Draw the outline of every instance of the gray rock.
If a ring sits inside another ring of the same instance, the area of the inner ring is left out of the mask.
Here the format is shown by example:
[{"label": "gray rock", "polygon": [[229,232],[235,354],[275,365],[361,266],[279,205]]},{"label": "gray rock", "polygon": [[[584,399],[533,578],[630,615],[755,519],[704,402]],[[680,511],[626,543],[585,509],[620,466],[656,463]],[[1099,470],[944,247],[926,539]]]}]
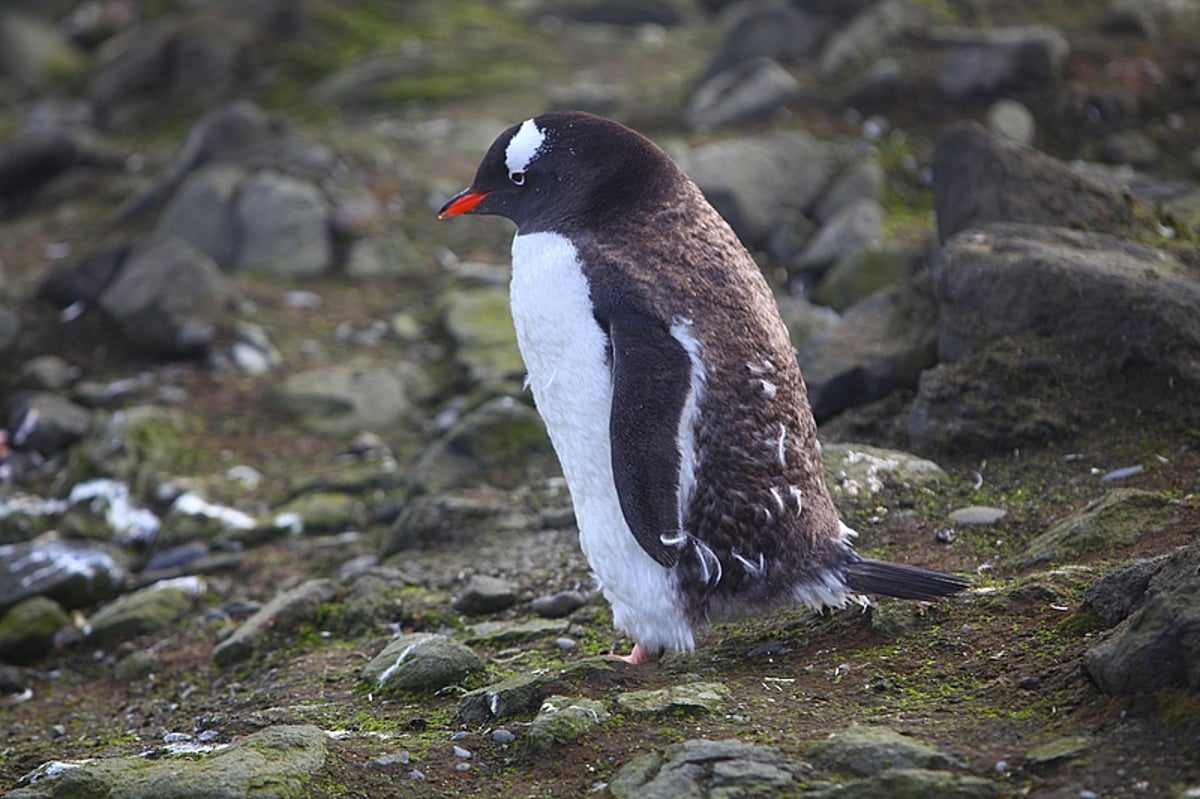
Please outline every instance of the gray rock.
[{"label": "gray rock", "polygon": [[587,734],[589,730],[606,722],[610,716],[602,702],[588,698],[560,696],[556,695],[546,698],[526,733],[526,739],[533,750],[547,749],[557,745],[570,742]]},{"label": "gray rock", "polygon": [[1105,138],[1102,148],[1102,156],[1105,161],[1117,164],[1127,164],[1134,167],[1151,167],[1161,159],[1161,149],[1145,132],[1134,130],[1113,132]]},{"label": "gray rock", "polygon": [[838,322],[813,334],[800,348],[798,357],[808,388],[809,400],[818,423],[850,407],[879,399],[896,389],[915,386],[921,372],[936,362],[936,334],[934,328],[937,311],[925,287],[911,282],[885,288],[849,308]]},{"label": "gray rock", "polygon": [[513,512],[511,497],[507,494],[486,487],[461,493],[422,494],[412,498],[384,537],[379,554],[385,557],[407,549],[471,542],[503,526]]},{"label": "gray rock", "polygon": [[1086,755],[1095,747],[1097,742],[1088,736],[1080,736],[1076,735],[1057,738],[1034,747],[1026,753],[1025,760],[1027,768],[1036,771],[1054,765],[1059,765],[1067,761],[1077,759]]},{"label": "gray rock", "polygon": [[893,43],[913,32],[926,29],[937,20],[935,11],[910,0],[882,0],[867,7],[827,40],[818,59],[817,72],[823,78],[831,78],[875,60]]},{"label": "gray rock", "polygon": [[701,145],[680,158],[680,165],[702,190],[706,197],[730,224],[743,242],[752,247],[762,244],[777,226],[787,221],[790,213],[804,210],[812,205],[838,169],[839,157],[834,147],[800,131],[780,131],[762,135]]},{"label": "gray rock", "polygon": [[34,596],[18,602],[0,616],[0,661],[17,664],[28,664],[51,652],[59,631],[71,625],[71,619],[61,605],[51,599],[41,596]]},{"label": "gray rock", "polygon": [[933,163],[933,191],[939,238],[944,242],[960,231],[992,222],[1021,222],[1103,231],[1122,232],[1133,220],[1132,212],[1120,191],[1082,176],[1060,161],[991,133],[977,123],[959,122],[948,127],[936,142]]},{"label": "gray rock", "polygon": [[35,391],[63,392],[79,379],[82,372],[80,368],[55,355],[44,355],[32,358],[24,363],[21,368],[18,383],[23,388]]},{"label": "gray rock", "polygon": [[396,370],[385,366],[377,366],[365,360],[312,369],[292,375],[275,387],[275,400],[294,417],[300,426],[321,433],[347,434],[368,430],[382,430],[398,422],[409,407],[405,386]]},{"label": "gray rock", "polygon": [[782,64],[790,64],[813,55],[831,28],[826,16],[807,13],[794,3],[781,0],[766,0],[762,2],[743,3],[716,53],[701,74],[698,83],[703,83],[715,76],[754,59],[767,58]]},{"label": "gray rock", "polygon": [[964,767],[962,763],[921,741],[901,734],[885,727],[855,725],[814,744],[808,750],[807,754],[815,766],[838,772],[862,776],[870,776],[896,769]]},{"label": "gray rock", "polygon": [[878,202],[872,199],[861,199],[843,207],[824,224],[789,266],[793,270],[806,274],[822,274],[837,260],[856,250],[878,249],[883,242],[883,211]]},{"label": "gray rock", "polygon": [[825,481],[832,495],[837,499],[863,503],[872,507],[876,504],[873,498],[887,485],[912,487],[914,488],[949,482],[949,475],[936,463],[899,450],[891,450],[862,444],[828,443],[822,446],[822,460]]},{"label": "gray rock", "polygon": [[239,65],[243,63],[254,32],[241,16],[226,14],[197,14],[141,26],[136,36],[113,37],[106,55],[92,75],[88,91],[102,124],[113,128],[133,123],[160,113],[164,97],[169,96],[173,102],[200,108],[211,104],[232,91]]},{"label": "gray rock", "polygon": [[192,457],[191,445],[183,439],[189,422],[180,411],[149,405],[128,405],[119,411],[99,418],[86,438],[71,450],[68,470],[69,484],[97,475],[107,475],[128,485],[133,496],[152,496],[166,475],[178,474],[184,460]]},{"label": "gray rock", "polygon": [[949,518],[956,523],[971,526],[986,526],[994,524],[1007,516],[1007,511],[999,508],[972,505],[950,511]]},{"label": "gray rock", "polygon": [[1169,555],[1156,558],[1136,561],[1095,581],[1086,589],[1081,610],[1091,610],[1106,627],[1114,627],[1143,604],[1151,580],[1163,566]]},{"label": "gray rock", "polygon": [[271,726],[241,738],[229,746],[202,755],[191,751],[176,756],[168,755],[151,760],[141,755],[124,758],[95,758],[77,762],[49,761],[23,777],[7,795],[19,799],[49,799],[53,797],[123,796],[127,799],[169,799],[176,796],[203,796],[209,799],[284,799],[307,794],[311,789],[310,780],[324,765],[327,753],[325,732],[314,725]]},{"label": "gray rock", "polygon": [[563,618],[586,604],[587,600],[579,591],[563,591],[550,595],[539,596],[532,601],[530,606],[532,611],[543,618]]},{"label": "gray rock", "polygon": [[900,283],[914,274],[916,256],[912,251],[890,248],[875,249],[868,245],[863,247],[853,246],[837,258],[811,292],[813,300],[841,312],[883,288]]},{"label": "gray rock", "polygon": [[1181,688],[1194,692],[1200,689],[1200,544],[1193,544],[1168,556],[1150,580],[1144,604],[1112,632],[1110,636],[1086,652],[1083,663],[1086,673],[1103,692],[1109,695],[1150,694],[1165,688]]},{"label": "gray rock", "polygon": [[1134,543],[1145,535],[1158,531],[1179,520],[1179,510],[1172,502],[1160,494],[1136,489],[1113,489],[1081,510],[1058,522],[1028,544],[1022,558],[1024,564],[1070,561],[1096,551],[1107,551]]},{"label": "gray rock", "polygon": [[813,335],[837,323],[840,318],[839,314],[831,308],[816,304],[801,296],[782,296],[776,298],[781,317],[788,329],[793,346],[799,348]]},{"label": "gray rock", "polygon": [[1200,8],[1193,2],[1173,0],[1112,0],[1103,24],[1104,30],[1121,33],[1134,33],[1151,40],[1159,39],[1163,32],[1195,31],[1200,22]]},{"label": "gray rock", "polygon": [[0,297],[0,356],[6,356],[14,350],[17,344],[22,326],[20,314],[12,307],[7,299]]},{"label": "gray rock", "polygon": [[789,760],[775,748],[742,743],[735,740],[699,740],[686,741],[662,753],[654,752],[640,757],[622,767],[609,786],[615,799],[712,799],[746,796],[772,796],[797,789],[796,781],[805,771],[804,765]]},{"label": "gray rock", "polygon": [[581,5],[567,3],[556,10],[568,19],[583,23],[622,26],[631,26],[654,25],[666,27],[673,27],[683,23],[684,18],[677,4],[668,0],[592,0]]},{"label": "gray rock", "polygon": [[97,136],[90,128],[60,127],[41,130],[36,129],[23,131],[0,145],[0,214],[7,215],[24,209],[40,200],[49,201],[56,182],[81,170],[92,168],[114,169],[121,163],[121,155]]},{"label": "gray rock", "polygon": [[140,504],[126,483],[106,478],[98,478],[73,485],[68,498],[68,508],[57,524],[61,531],[74,537],[101,540],[112,540],[125,546],[144,547],[154,543],[162,522],[157,514]]},{"label": "gray rock", "polygon": [[429,633],[418,633],[398,636],[369,662],[363,671],[363,680],[379,691],[415,691],[432,692],[457,683],[484,668],[483,663],[473,650],[446,636]]},{"label": "gray rock", "polygon": [[938,355],[942,361],[954,361],[981,351],[1006,336],[1047,336],[1074,350],[1087,349],[1096,370],[1123,370],[1131,361],[1200,381],[1200,316],[1194,310],[1200,306],[1200,281],[1187,278],[1187,270],[1163,253],[1107,235],[1025,225],[996,225],[977,232],[964,233],[948,241],[930,266],[938,305]]},{"label": "gray rock", "polygon": [[158,223],[157,230],[184,240],[211,258],[225,270],[231,270],[234,264],[238,233],[233,211],[233,203],[245,174],[239,166],[218,163],[204,166],[191,173],[168,202]]},{"label": "gray rock", "polygon": [[32,449],[45,456],[61,453],[85,437],[91,429],[93,418],[92,412],[59,393],[38,392],[30,394],[19,395],[9,407],[8,430],[21,432],[19,437],[14,433],[10,439],[10,444],[25,449]]},{"label": "gray rock", "polygon": [[252,155],[264,147],[272,147],[277,141],[269,118],[257,105],[247,100],[238,100],[221,106],[203,115],[189,130],[184,142],[170,163],[143,188],[126,201],[115,215],[115,224],[126,223],[155,208],[170,197],[190,174],[208,164],[225,163],[231,165],[251,166],[254,162]]},{"label": "gray rock", "polygon": [[523,672],[500,682],[468,692],[461,697],[457,706],[457,715],[465,724],[482,725],[493,721],[536,713],[549,692],[548,687],[553,681],[553,676],[536,672]]},{"label": "gray rock", "polygon": [[462,613],[480,615],[502,611],[514,605],[517,599],[518,586],[511,581],[487,575],[474,575],[463,588],[454,603],[454,607]]},{"label": "gray rock", "polygon": [[75,71],[82,63],[82,55],[72,43],[68,41],[50,20],[4,8],[0,13],[0,75],[10,78],[25,90],[37,91],[46,89],[54,77],[66,71]]},{"label": "gray rock", "polygon": [[1036,128],[1036,122],[1031,111],[1024,105],[1014,100],[1004,98],[996,101],[990,105],[985,113],[985,121],[989,130],[1019,145],[1029,146],[1033,144]]},{"label": "gray rock", "polygon": [[454,345],[456,358],[466,369],[468,378],[473,384],[492,387],[521,380],[526,372],[517,346],[515,330],[511,317],[507,287],[481,287],[472,289],[459,288],[448,292],[442,299],[446,331]]},{"label": "gray rock", "polygon": [[128,573],[127,558],[118,548],[97,542],[79,542],[63,540],[35,540],[0,546],[0,609],[7,608],[23,600],[36,596],[43,596],[54,600],[68,610],[86,607],[109,598],[117,593]]},{"label": "gray rock", "polygon": [[699,86],[689,100],[684,115],[687,126],[694,130],[704,131],[768,116],[791,100],[799,93],[800,83],[776,61],[766,57],[759,57],[737,65],[714,75]]},{"label": "gray rock", "polygon": [[529,619],[514,621],[489,621],[473,624],[467,630],[467,642],[473,644],[496,645],[511,645],[563,635],[569,628],[569,624],[566,620],[556,619]]},{"label": "gray rock", "polygon": [[204,581],[192,576],[175,580],[166,580],[118,598],[100,608],[89,620],[89,639],[101,646],[115,645],[141,635],[167,630],[182,620],[195,606],[197,599],[207,590]]},{"label": "gray rock", "polygon": [[212,259],[187,243],[174,237],[154,235],[135,244],[122,265],[118,274],[98,298],[99,307],[117,326],[127,341],[134,346],[152,353],[167,356],[194,355],[207,349],[212,343],[218,331],[228,320],[232,293],[217,265]]},{"label": "gray rock", "polygon": [[469,413],[419,457],[413,468],[411,478],[414,484],[431,493],[486,482],[493,485],[511,488],[535,478],[559,474],[560,470],[543,423],[533,408],[510,397],[499,397],[485,403]]},{"label": "gray rock", "polygon": [[948,771],[920,769],[893,769],[866,779],[851,782],[829,789],[815,791],[805,795],[810,799],[995,799],[1003,795],[998,785],[984,778],[956,774]]},{"label": "gray rock", "polygon": [[976,96],[994,96],[1003,91],[1044,84],[1058,79],[1071,49],[1065,38],[1057,29],[1046,26],[995,28],[984,30],[941,30],[939,38],[955,47],[938,78],[939,89],[952,100],[961,100]]},{"label": "gray rock", "polygon": [[279,637],[293,633],[300,624],[315,620],[323,605],[333,600],[337,593],[337,587],[332,581],[325,579],[312,579],[278,595],[241,624],[234,633],[216,646],[213,651],[214,662],[221,667],[228,667],[252,657],[262,648]]},{"label": "gray rock", "polygon": [[249,176],[242,182],[233,210],[239,236],[234,264],[237,269],[260,269],[270,274],[288,278],[309,277],[325,274],[333,265],[333,252],[330,231],[330,212],[328,204],[316,186],[309,182],[276,172],[262,171]]},{"label": "gray rock", "polygon": [[275,516],[296,516],[301,527],[306,532],[341,532],[349,530],[362,530],[368,523],[368,510],[363,497],[357,493],[342,491],[310,491],[294,498],[275,509]]},{"label": "gray rock", "polygon": [[842,107],[860,109],[888,109],[910,106],[917,93],[917,86],[923,77],[894,57],[883,57],[875,60],[858,74],[842,83],[837,91],[837,102]]},{"label": "gray rock", "polygon": [[828,224],[844,209],[859,202],[868,200],[877,202],[881,199],[885,183],[885,174],[878,158],[871,152],[862,154],[849,163],[839,172],[825,191],[823,191],[814,209],[814,216],[821,224]]},{"label": "gray rock", "polygon": [[917,395],[909,409],[906,432],[912,450],[925,453],[998,452],[1029,445],[1042,446],[1071,434],[1082,422],[1085,414],[1061,402],[1062,389],[1052,376],[1064,375],[1062,351],[1045,340],[1023,338],[996,342],[981,353],[950,364],[940,364],[919,374]]},{"label": "gray rock", "polygon": [[618,708],[621,712],[632,715],[653,715],[671,712],[698,713],[715,713],[723,710],[725,700],[730,694],[728,687],[721,683],[709,682],[691,682],[665,688],[623,692],[617,695],[616,702]]}]

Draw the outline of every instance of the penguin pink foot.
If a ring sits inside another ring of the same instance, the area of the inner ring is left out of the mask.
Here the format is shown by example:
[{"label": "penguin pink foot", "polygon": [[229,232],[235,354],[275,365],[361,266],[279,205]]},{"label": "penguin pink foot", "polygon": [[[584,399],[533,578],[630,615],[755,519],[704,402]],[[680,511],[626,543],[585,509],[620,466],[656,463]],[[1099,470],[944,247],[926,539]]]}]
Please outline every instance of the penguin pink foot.
[{"label": "penguin pink foot", "polygon": [[663,657],[663,650],[651,650],[642,646],[641,644],[635,644],[630,654],[626,655],[609,654],[608,657],[634,665],[646,665],[656,663]]}]

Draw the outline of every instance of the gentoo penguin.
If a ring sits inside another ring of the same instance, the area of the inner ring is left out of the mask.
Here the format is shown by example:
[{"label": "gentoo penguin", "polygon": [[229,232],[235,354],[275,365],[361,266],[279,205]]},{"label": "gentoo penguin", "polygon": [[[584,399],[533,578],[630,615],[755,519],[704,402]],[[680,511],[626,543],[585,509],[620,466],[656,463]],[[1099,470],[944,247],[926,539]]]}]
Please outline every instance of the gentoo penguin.
[{"label": "gentoo penguin", "polygon": [[797,603],[813,609],[841,607],[867,593],[927,601],[962,590],[969,580],[856,555],[825,486],[815,424],[792,345],[766,280],[732,230],[672,160],[649,139],[616,122],[582,112],[551,112],[505,129],[486,153],[469,188],[445,203],[438,218],[474,213],[506,216],[519,228],[512,244],[511,310],[531,389],[568,482],[585,555],[612,607],[614,624],[635,641],[629,663],[655,662],[666,650],[691,650],[698,625]]}]

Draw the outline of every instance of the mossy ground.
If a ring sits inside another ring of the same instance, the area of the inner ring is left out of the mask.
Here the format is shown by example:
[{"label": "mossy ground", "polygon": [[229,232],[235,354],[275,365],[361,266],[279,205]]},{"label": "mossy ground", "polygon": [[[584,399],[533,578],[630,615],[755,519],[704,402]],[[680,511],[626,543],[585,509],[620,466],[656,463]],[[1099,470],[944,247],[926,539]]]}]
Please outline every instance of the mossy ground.
[{"label": "mossy ground", "polygon": [[[846,508],[866,553],[976,575],[975,592],[907,614],[897,628],[856,610],[817,618],[792,610],[711,628],[694,653],[642,669],[618,664],[610,676],[566,679],[563,691],[609,701],[619,692],[699,680],[723,682],[732,691],[724,713],[643,718],[619,714],[578,741],[532,756],[519,745],[494,744],[489,728],[462,727],[454,716],[458,688],[433,696],[383,697],[363,688],[360,670],[392,635],[386,624],[351,638],[308,624],[253,662],[221,672],[210,656],[225,628],[198,618],[165,636],[134,640],[106,652],[78,643],[51,654],[32,671],[33,700],[0,711],[0,788],[47,760],[139,754],[158,745],[165,733],[216,729],[223,742],[276,723],[307,722],[341,732],[311,796],[583,796],[639,755],[696,736],[772,744],[801,759],[808,743],[854,723],[883,724],[936,744],[1015,794],[1084,787],[1106,796],[1168,796],[1175,787],[1200,783],[1194,751],[1200,716],[1194,696],[1173,691],[1138,699],[1105,699],[1082,676],[1079,656],[1099,635],[1096,619],[1078,608],[1089,580],[1135,557],[1154,555],[1195,540],[1200,524],[1200,436],[1183,397],[1148,386],[1107,397],[1109,420],[1053,443],[1012,452],[939,459],[953,479],[933,492],[890,488],[867,509]],[[425,331],[437,331],[436,299],[451,280],[436,257],[447,246],[463,258],[502,262],[510,229],[499,221],[437,226],[427,208],[429,193],[465,184],[478,154],[450,153],[431,165],[419,141],[389,144],[393,172],[369,168],[373,146],[356,127],[380,116],[414,125],[429,118],[518,120],[543,109],[545,85],[581,75],[631,91],[628,119],[653,133],[675,118],[692,79],[720,36],[712,21],[661,37],[605,29],[563,34],[490,4],[454,2],[313,3],[313,34],[267,55],[279,65],[278,77],[258,98],[319,136],[330,126],[366,168],[378,196],[408,210],[395,221],[422,261],[385,285],[328,277],[303,284],[323,300],[315,312],[287,307],[281,286],[254,275],[238,276],[238,287],[284,356],[282,372],[262,381],[193,364],[163,365],[95,342],[112,340],[90,316],[69,331],[32,311],[23,354],[54,352],[83,365],[97,381],[151,368],[187,391],[189,470],[217,500],[270,508],[325,471],[349,441],[300,432],[279,420],[269,385],[317,359],[339,363],[362,352],[334,334],[338,326],[410,312]],[[1181,499],[1181,521],[1125,547],[1085,557],[1083,571],[1033,576],[1014,561],[1029,540],[1106,490],[1098,475],[1136,462],[1147,469],[1124,483]],[[929,189],[904,166],[906,157],[926,165],[940,124],[982,108],[946,108],[921,94],[891,120],[907,134],[881,143],[889,238],[913,245],[933,238]],[[252,548],[237,573],[210,576],[214,596],[268,599],[303,576],[329,576],[354,555],[374,552],[378,530],[353,540],[313,538],[270,541]],[[412,552],[396,565],[413,575],[436,574],[400,591],[394,627],[454,632],[467,624],[450,606],[456,568],[490,570],[482,554],[530,545],[516,534],[510,541],[482,542],[477,552]],[[308,89],[334,69],[376,51],[408,47],[415,38],[424,43],[412,75],[389,86],[372,113],[350,120],[311,104]],[[30,287],[44,268],[46,243],[68,240],[81,252],[105,214],[80,202],[6,222],[0,250],[10,288]],[[593,603],[572,617],[575,649],[565,653],[548,640],[505,649],[481,647],[490,671],[461,690],[526,670],[554,669],[630,645],[613,632],[607,608]],[[567,535],[553,554],[515,577],[525,598],[589,583],[586,567]],[[1098,80],[1107,61],[1175,57],[1170,34],[1156,51],[1087,33],[1066,81]],[[1046,122],[1038,144],[1059,156],[1074,157],[1102,134],[1060,116],[1053,96],[1035,89],[1025,99]],[[995,11],[990,24],[1048,22],[1097,30],[1099,4],[1016,4]],[[1085,734],[1097,741],[1088,757],[1024,770],[1024,753],[1053,738]],[[1010,512],[996,526],[960,529],[953,545],[933,544],[951,509],[970,504],[994,505]],[[792,109],[788,124],[805,124],[822,137],[855,135],[837,109],[816,104]],[[167,162],[187,121],[170,115],[151,140],[150,162]],[[428,442],[429,428],[388,430],[387,442],[406,463]],[[387,342],[371,355],[388,360],[425,358],[441,345],[434,334],[418,345]],[[157,662],[151,677],[117,679],[113,667],[128,653],[148,649]],[[1170,160],[1190,152],[1181,131],[1197,131],[1195,103],[1176,103],[1186,124],[1168,131]],[[252,465],[266,477],[257,489],[242,488],[218,476],[237,462]],[[899,444],[886,424],[863,424],[868,443]],[[471,387],[447,381],[425,410]],[[372,766],[375,758],[404,751],[411,762]],[[1175,89],[1167,86],[1149,100],[1168,104]],[[468,762],[454,757],[454,743],[474,753]],[[1064,393],[1065,404],[1098,401]],[[519,734],[528,717],[504,722]],[[883,401],[900,413],[905,397]]]}]

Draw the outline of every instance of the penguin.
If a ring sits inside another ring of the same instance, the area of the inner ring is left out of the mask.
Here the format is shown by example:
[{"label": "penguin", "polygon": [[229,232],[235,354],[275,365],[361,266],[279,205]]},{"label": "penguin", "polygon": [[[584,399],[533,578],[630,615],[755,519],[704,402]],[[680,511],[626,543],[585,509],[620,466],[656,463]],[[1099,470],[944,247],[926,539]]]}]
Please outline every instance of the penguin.
[{"label": "penguin", "polygon": [[612,610],[613,624],[635,642],[626,662],[652,663],[670,651],[692,651],[697,630],[707,623],[799,604],[815,611],[843,607],[870,594],[929,601],[966,589],[966,578],[862,557],[851,547],[854,531],[841,522],[825,485],[817,430],[794,349],[767,281],[734,232],[669,156],[651,140],[618,122],[583,112],[565,111],[537,115],[503,131],[487,151],[470,186],[444,204],[438,218],[472,214],[501,215],[518,226],[512,243],[511,310],[529,385],[567,480],[585,556]]}]

